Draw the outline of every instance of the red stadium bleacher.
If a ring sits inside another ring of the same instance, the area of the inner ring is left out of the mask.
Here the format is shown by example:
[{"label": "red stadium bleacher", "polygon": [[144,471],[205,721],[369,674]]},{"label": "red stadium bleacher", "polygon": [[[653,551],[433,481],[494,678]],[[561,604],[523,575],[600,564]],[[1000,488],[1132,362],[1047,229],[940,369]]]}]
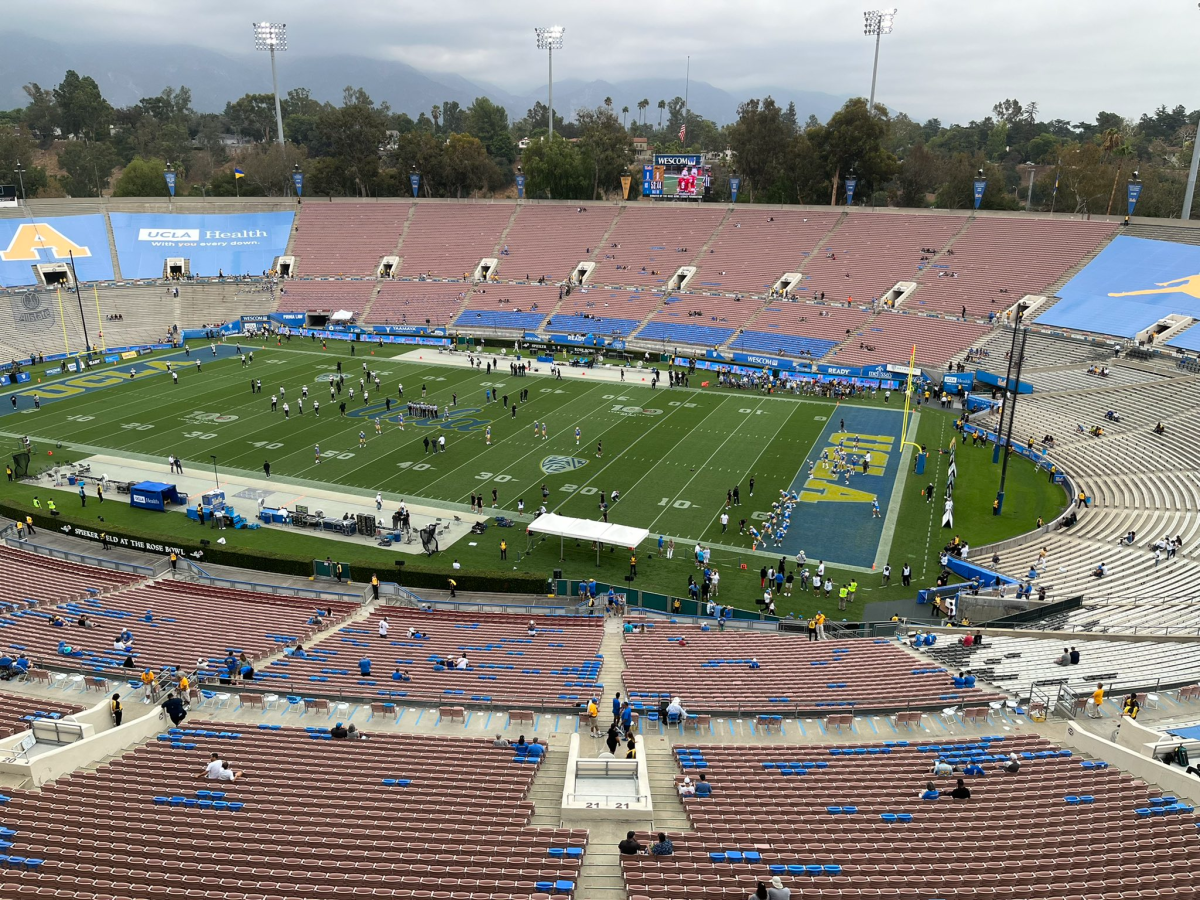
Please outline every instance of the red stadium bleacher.
[{"label": "red stadium bleacher", "polygon": [[689,290],[715,292],[739,292],[760,295],[766,294],[783,273],[797,271],[822,238],[839,220],[841,212],[779,210],[738,206],[722,225],[708,251],[700,260],[698,274],[689,285]]},{"label": "red stadium bleacher", "polygon": [[410,325],[424,325],[428,319],[430,325],[445,325],[452,321],[462,309],[468,285],[462,282],[402,281],[383,281],[366,319],[373,324]]},{"label": "red stadium bleacher", "polygon": [[77,601],[127,587],[143,580],[146,576],[56,559],[38,554],[0,546],[0,609],[20,609],[32,606]]},{"label": "red stadium bleacher", "polygon": [[279,311],[296,311],[303,312],[319,310],[334,312],[346,309],[360,316],[369,305],[376,283],[370,280],[332,281],[287,280],[283,285],[278,307]]},{"label": "red stadium bleacher", "polygon": [[680,267],[691,265],[726,214],[724,208],[692,207],[685,208],[646,206],[640,205],[625,207],[606,243],[595,256],[596,268],[591,281],[604,285],[623,285],[655,288],[664,284]]},{"label": "red stadium bleacher", "polygon": [[905,302],[905,307],[914,311],[926,310],[960,316],[965,305],[968,318],[985,318],[992,314],[998,315],[1027,294],[1041,294],[1072,267],[1113,235],[1116,226],[1112,223],[1021,218],[982,217],[974,219],[964,234],[956,240],[951,250],[922,272],[916,294]]},{"label": "red stadium bleacher", "polygon": [[595,254],[619,210],[610,206],[589,208],[584,212],[574,205],[523,205],[504,242],[509,252],[499,257],[499,275],[502,279],[535,281],[542,277],[553,283],[565,280],[572,274],[576,265]]},{"label": "red stadium bleacher", "polygon": [[828,359],[838,364],[865,365],[893,363],[906,365],[915,344],[917,365],[941,366],[986,334],[990,327],[986,325],[925,315],[884,312],[864,322]]},{"label": "red stadium bleacher", "polygon": [[[257,898],[320,898],[365,891],[381,897],[452,896],[523,900],[538,893],[564,895],[573,892],[587,843],[587,830],[527,827],[534,805],[527,798],[538,767],[484,740],[387,733],[372,734],[369,741],[332,741],[319,732],[203,722],[203,733],[153,742],[89,772],[76,773],[36,791],[5,789],[4,824],[11,832],[9,853],[37,863],[8,867],[3,880],[10,894],[33,900],[54,897],[154,900],[186,893],[183,885],[194,885],[198,896],[237,900]],[[214,751],[245,776],[235,781],[198,780]],[[156,835],[186,848],[180,852],[151,850]]]},{"label": "red stadium bleacher", "polygon": [[916,281],[924,264],[922,247],[940,250],[967,221],[963,216],[850,214],[836,230],[822,241],[805,266],[802,296],[810,298],[824,291],[827,300],[845,301],[850,297],[857,303],[869,304],[901,281]]},{"label": "red stadium bleacher", "polygon": [[[971,689],[955,689],[947,670],[925,664],[885,640],[809,641],[805,637],[751,632],[745,633],[703,631],[693,627],[656,626],[644,634],[627,635],[622,649],[626,669],[622,678],[631,698],[655,698],[665,693],[684,694],[687,708],[708,711],[756,710],[760,712],[827,709],[851,707],[940,706],[961,702],[983,702],[1000,699],[1002,695]],[[762,668],[750,669],[750,659],[757,659]]]},{"label": "red stadium bleacher", "polygon": [[[7,652],[24,651],[31,659],[88,672],[120,673],[127,653],[112,646],[123,630],[129,629],[134,637],[132,654],[137,670],[173,666],[191,669],[201,656],[211,661],[214,670],[230,649],[253,660],[275,652],[292,641],[309,639],[327,625],[309,625],[316,601],[168,581],[129,587],[117,593],[65,603],[52,610],[67,621],[66,628],[50,625],[50,609],[19,610],[0,617],[0,637]],[[322,607],[332,607],[334,621],[358,607],[351,602],[322,602]],[[60,655],[57,648],[63,640],[76,652],[71,656]],[[81,614],[86,614],[94,627],[81,628],[74,625]]]},{"label": "red stadium bleacher", "polygon": [[[681,776],[704,776],[713,789],[710,797],[688,797],[682,800],[695,831],[669,834],[675,853],[664,857],[621,856],[630,900],[739,900],[752,895],[758,882],[778,877],[794,896],[824,900],[983,900],[1050,898],[1122,900],[1158,895],[1165,884],[1186,896],[1200,890],[1194,847],[1197,819],[1191,807],[1110,766],[1083,759],[1035,735],[973,737],[926,744],[899,740],[878,743],[872,732],[871,743],[834,745],[676,746]],[[971,798],[950,798],[959,775],[933,777],[930,772],[938,757],[958,767],[978,764],[986,775],[962,775]],[[960,865],[947,865],[944,841],[927,840],[931,834],[969,838],[972,855]],[[1009,753],[1017,753],[1022,766],[1015,775],[1000,770]],[[1029,847],[1037,847],[1038,866],[1017,864]],[[935,800],[919,799],[931,779],[941,795]],[[1131,858],[1153,858],[1153,866],[1129,865]],[[637,838],[652,843],[653,835],[643,831]]]},{"label": "red stadium bleacher", "polygon": [[471,277],[481,259],[495,256],[497,245],[516,208],[512,203],[479,204],[418,204],[399,250],[401,261],[399,273],[408,278],[423,275],[454,278]]},{"label": "red stadium bleacher", "polygon": [[843,303],[814,303],[774,299],[767,301],[758,316],[744,326],[747,331],[767,332],[816,338],[840,342],[846,339],[871,316],[870,310],[857,305],[848,307]]},{"label": "red stadium bleacher", "polygon": [[[604,689],[597,682],[600,665],[598,655],[603,633],[602,618],[537,617],[535,636],[527,633],[530,617],[421,611],[395,607],[376,610],[368,620],[347,624],[313,644],[305,644],[306,658],[291,656],[273,663],[256,674],[256,681],[282,693],[331,692],[383,700],[402,698],[409,701],[526,704],[575,707]],[[435,671],[436,660],[466,654],[470,669]],[[379,636],[379,621],[386,616],[389,621],[388,637]],[[395,669],[409,672],[411,681],[393,680]],[[360,662],[364,657],[370,660],[370,676],[361,675]],[[408,628],[417,628],[424,638],[408,638]]]},{"label": "red stadium bleacher", "polygon": [[381,258],[394,253],[400,235],[412,207],[412,203],[324,203],[311,200],[303,204],[296,222],[292,253],[296,259],[296,274],[305,276],[320,275],[343,275],[376,276]]},{"label": "red stadium bleacher", "polygon": [[32,721],[38,718],[50,718],[55,719],[81,712],[85,707],[76,704],[64,703],[35,696],[0,691],[0,739],[28,730]]}]

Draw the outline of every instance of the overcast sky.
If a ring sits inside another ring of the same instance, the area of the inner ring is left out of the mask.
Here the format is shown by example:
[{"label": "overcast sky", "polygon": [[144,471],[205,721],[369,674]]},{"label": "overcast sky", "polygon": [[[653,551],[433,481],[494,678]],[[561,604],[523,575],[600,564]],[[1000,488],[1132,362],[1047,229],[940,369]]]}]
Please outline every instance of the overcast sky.
[{"label": "overcast sky", "polygon": [[[870,86],[873,40],[862,35],[863,4],[838,0],[694,0],[677,3],[622,0],[549,2],[545,0],[336,0],[45,0],[39,3],[4,2],[6,28],[57,37],[64,62],[68,66],[73,40],[194,43],[232,55],[249,52],[251,19],[269,19],[287,23],[291,54],[357,53],[402,61],[425,71],[455,73],[520,92],[545,78],[545,55],[534,48],[533,25],[565,25],[565,50],[556,59],[556,78],[617,81],[632,77],[682,77],[686,55],[691,54],[693,76],[742,96],[762,87],[866,95]],[[1192,59],[1200,42],[1200,13],[1194,0],[1007,0],[894,0],[900,4],[893,33],[883,38],[877,100],[921,119],[937,114],[946,124],[982,117],[1003,97],[1037,101],[1044,118],[1092,119],[1100,108],[1133,117],[1162,103],[1200,107],[1200,85]]]}]

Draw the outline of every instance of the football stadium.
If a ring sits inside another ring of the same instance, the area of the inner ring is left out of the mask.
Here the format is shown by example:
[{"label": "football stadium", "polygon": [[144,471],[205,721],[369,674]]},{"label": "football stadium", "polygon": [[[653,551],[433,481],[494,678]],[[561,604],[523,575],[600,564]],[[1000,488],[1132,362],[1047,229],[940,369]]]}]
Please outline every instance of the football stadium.
[{"label": "football stadium", "polygon": [[183,165],[167,166],[161,195],[0,192],[0,437],[7,473],[0,509],[0,877],[4,896],[85,900],[306,900],[342,894],[456,900],[1020,900],[1200,897],[1200,593],[1200,231],[1192,219],[1136,215],[1143,176],[1127,167],[1105,210],[1056,208],[1061,171],[1030,172],[1009,206],[988,201],[999,168],[979,168],[959,205],[891,203],[883,185],[855,204],[855,175],[832,175],[834,202],[752,202],[736,155],[686,145],[687,109],[673,144],[620,170],[623,188],[559,200],[528,193],[543,139],[510,162],[506,185],[457,196],[426,194],[415,164],[391,195],[311,191],[321,159],[282,170],[286,191],[256,191],[238,164],[227,193],[183,192]]}]

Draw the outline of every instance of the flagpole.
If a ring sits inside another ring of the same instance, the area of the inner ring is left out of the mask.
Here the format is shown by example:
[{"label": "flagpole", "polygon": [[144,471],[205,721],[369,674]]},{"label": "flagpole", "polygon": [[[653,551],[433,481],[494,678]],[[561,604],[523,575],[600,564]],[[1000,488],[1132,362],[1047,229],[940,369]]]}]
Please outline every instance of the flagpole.
[{"label": "flagpole", "polygon": [[688,101],[690,85],[690,54],[687,57],[687,64],[685,78],[685,111],[682,126],[684,137],[680,139],[682,147],[686,147],[685,138],[686,140],[686,127],[689,110],[689,106]]}]

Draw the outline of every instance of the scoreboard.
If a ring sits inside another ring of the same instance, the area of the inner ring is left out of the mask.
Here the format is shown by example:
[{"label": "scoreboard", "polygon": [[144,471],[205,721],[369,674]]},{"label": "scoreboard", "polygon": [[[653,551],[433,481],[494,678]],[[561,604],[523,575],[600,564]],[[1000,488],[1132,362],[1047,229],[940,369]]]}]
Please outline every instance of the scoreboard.
[{"label": "scoreboard", "polygon": [[655,154],[653,164],[643,165],[643,196],[687,200],[704,198],[711,187],[711,168],[704,165],[701,154]]}]

